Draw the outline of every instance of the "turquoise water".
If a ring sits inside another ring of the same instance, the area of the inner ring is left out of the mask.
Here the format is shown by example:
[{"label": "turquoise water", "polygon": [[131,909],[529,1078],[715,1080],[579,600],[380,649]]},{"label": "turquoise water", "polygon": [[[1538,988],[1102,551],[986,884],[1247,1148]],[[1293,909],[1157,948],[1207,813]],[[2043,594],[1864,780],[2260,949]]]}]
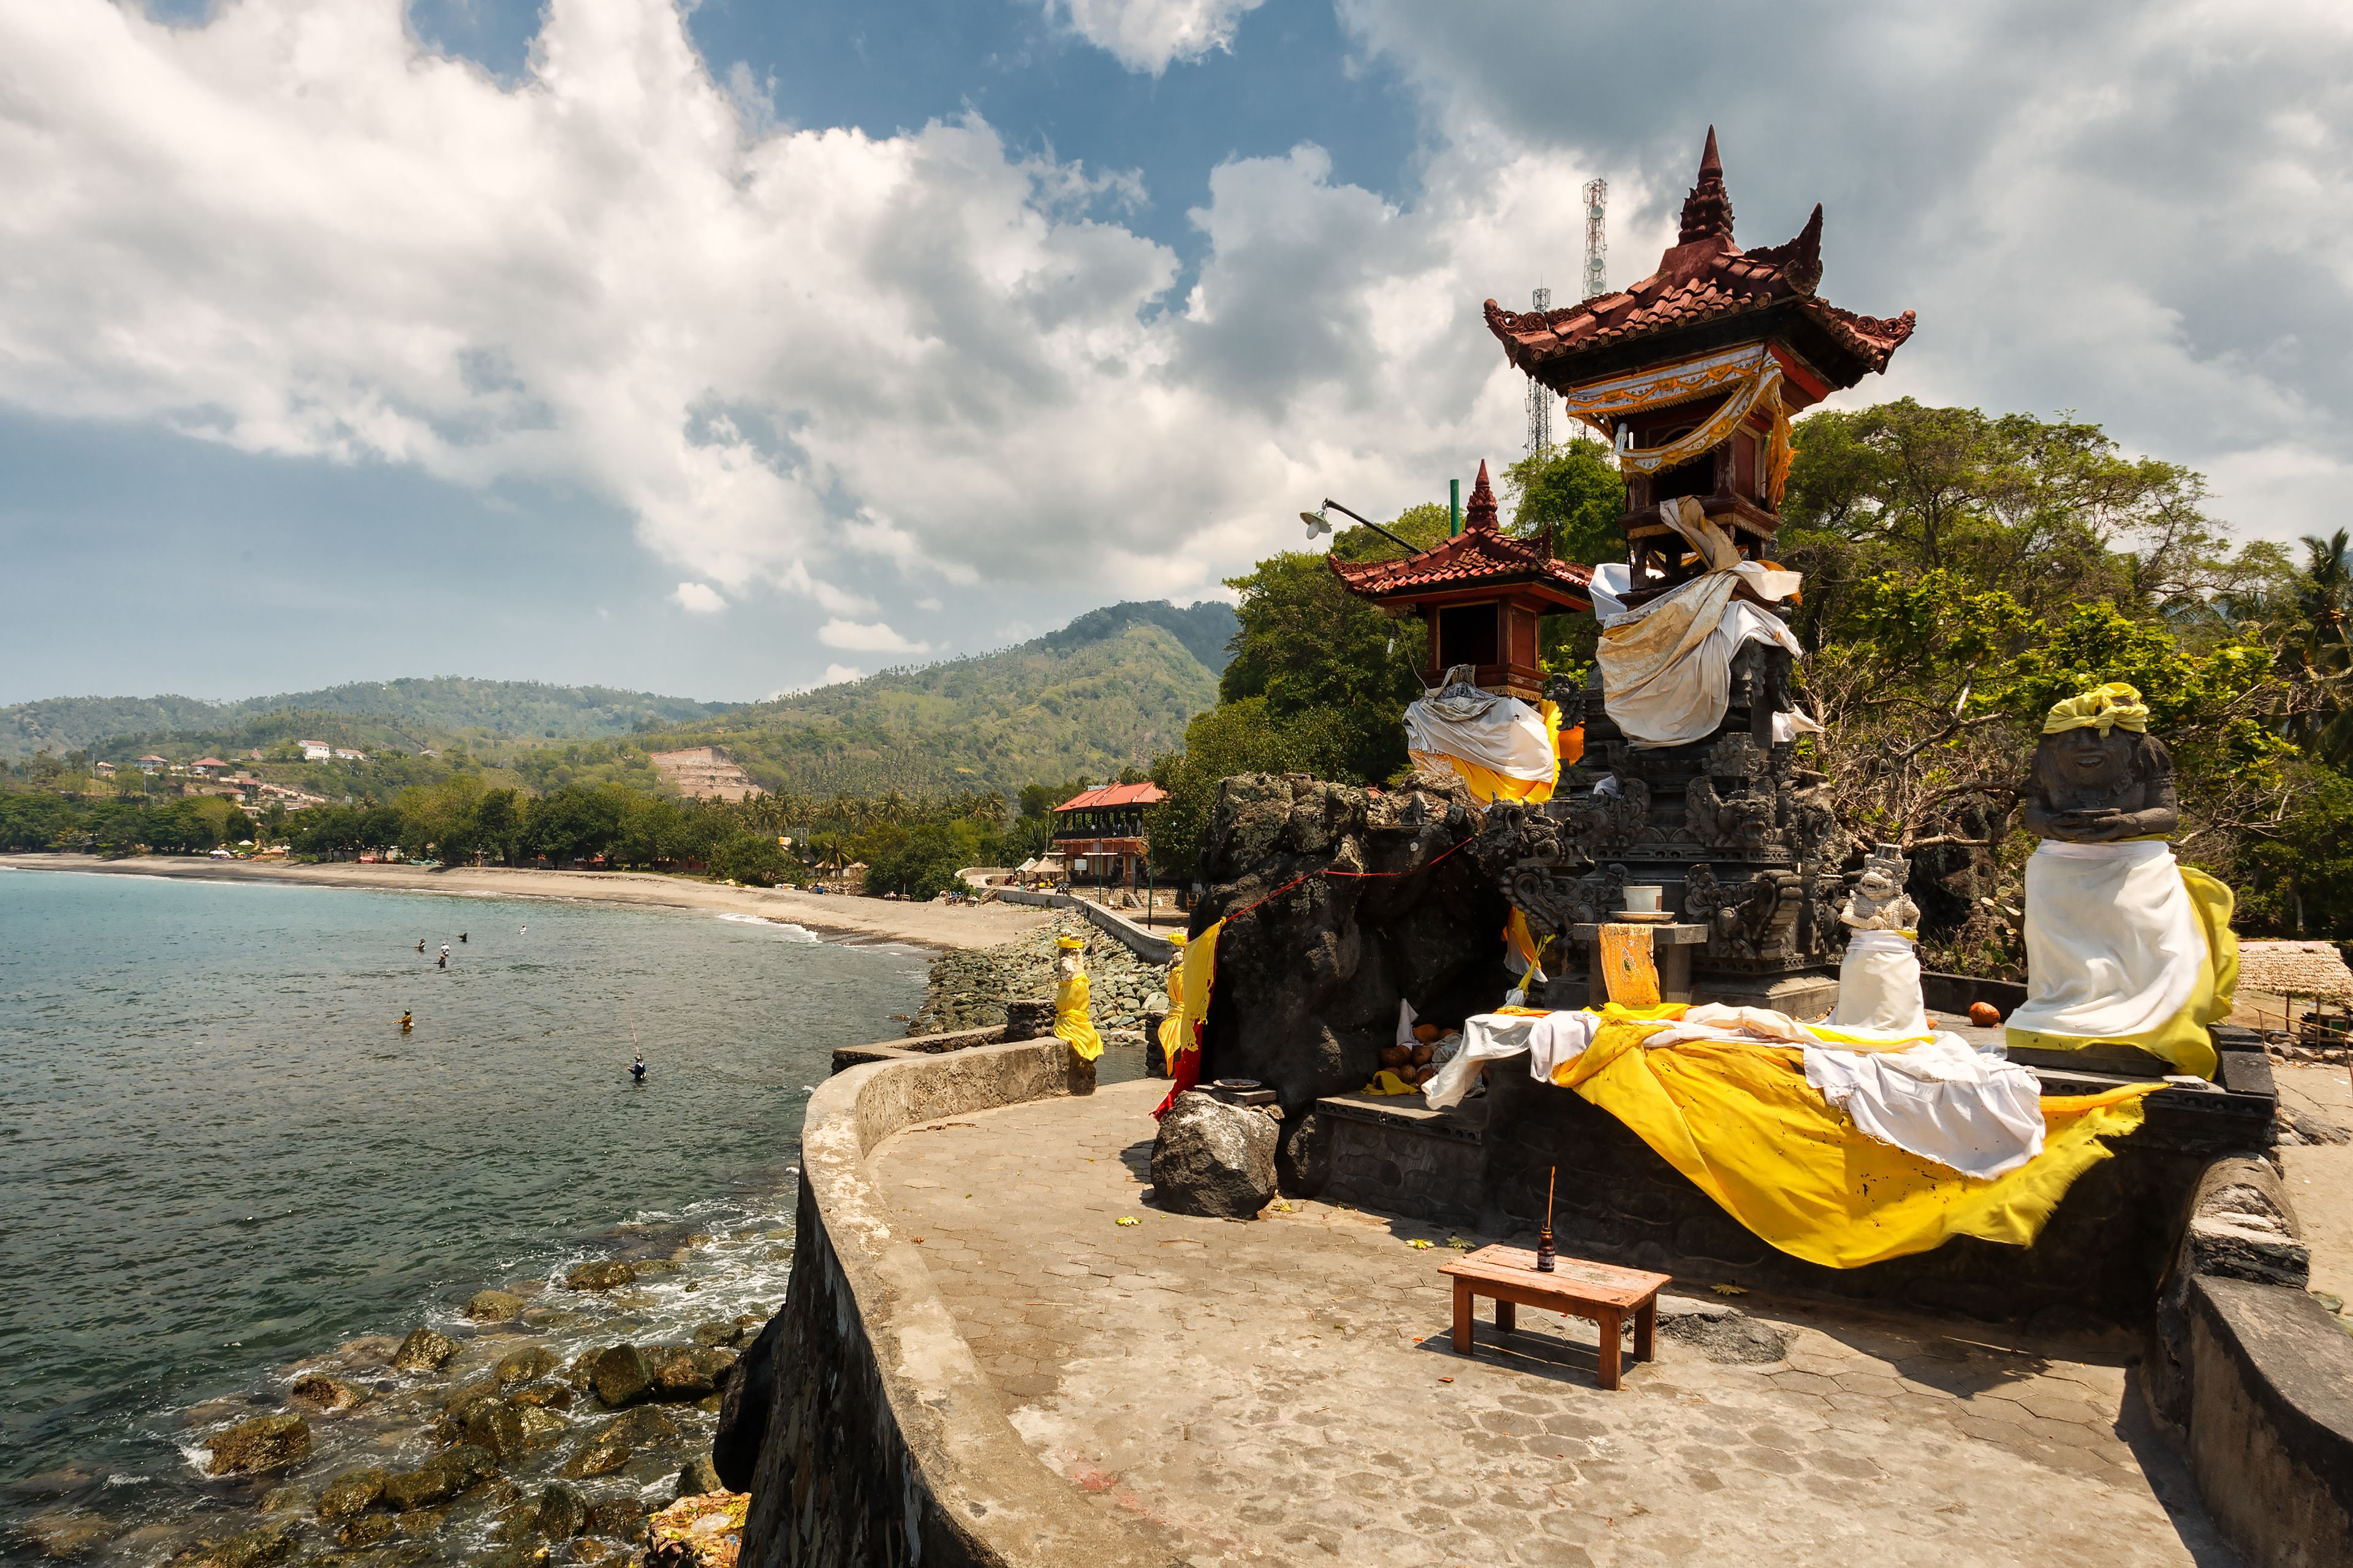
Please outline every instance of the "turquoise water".
[{"label": "turquoise water", "polygon": [[[186,1456],[189,1405],[264,1387],[273,1369],[363,1333],[403,1333],[501,1278],[543,1274],[631,1236],[788,1222],[802,1107],[837,1046],[892,1036],[921,998],[926,956],[910,949],[821,943],[798,929],[740,917],[520,900],[0,869],[0,1484],[64,1471],[85,1504],[132,1521],[211,1504]],[[57,1494],[54,1484],[0,1490],[0,1523]],[[651,1070],[644,1087],[628,1082],[633,1028]],[[765,1247],[766,1303],[781,1299],[782,1270]]]}]

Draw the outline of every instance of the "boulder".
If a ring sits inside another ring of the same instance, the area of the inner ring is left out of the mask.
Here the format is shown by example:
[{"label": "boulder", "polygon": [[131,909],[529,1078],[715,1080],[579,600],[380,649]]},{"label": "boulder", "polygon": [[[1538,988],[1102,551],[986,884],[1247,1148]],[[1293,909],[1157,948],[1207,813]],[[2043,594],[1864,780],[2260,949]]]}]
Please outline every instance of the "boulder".
[{"label": "boulder", "polygon": [[476,1293],[465,1303],[465,1315],[473,1321],[497,1323],[508,1321],[517,1316],[527,1304],[523,1297],[500,1289],[485,1289]]},{"label": "boulder", "polygon": [[698,1401],[720,1391],[739,1357],[734,1351],[715,1347],[649,1346],[647,1358],[651,1376],[650,1398],[669,1402]]},{"label": "boulder", "polygon": [[278,1415],[257,1417],[237,1424],[212,1438],[207,1473],[216,1476],[264,1473],[290,1467],[307,1458],[311,1450],[311,1433],[306,1421],[297,1415]]},{"label": "boulder", "polygon": [[493,1369],[493,1380],[502,1387],[511,1387],[544,1377],[561,1364],[560,1358],[543,1346],[533,1346],[514,1352],[501,1358]]},{"label": "boulder", "polygon": [[527,1437],[520,1408],[501,1402],[482,1401],[470,1407],[459,1428],[462,1442],[481,1447],[501,1459],[511,1459],[524,1451]]},{"label": "boulder", "polygon": [[712,1463],[729,1490],[749,1491],[764,1443],[773,1399],[776,1360],[786,1331],[786,1318],[781,1311],[759,1331],[724,1390],[712,1447]]},{"label": "boulder", "polygon": [[615,1419],[593,1436],[563,1467],[562,1474],[570,1480],[610,1474],[623,1467],[639,1448],[680,1440],[681,1435],[676,1424],[656,1408],[641,1407]]},{"label": "boulder", "polygon": [[1155,1206],[1176,1213],[1222,1218],[1254,1218],[1274,1196],[1277,1124],[1257,1109],[1228,1105],[1206,1092],[1193,1089],[1179,1097],[1159,1126],[1149,1164]]},{"label": "boulder", "polygon": [[363,1514],[344,1523],[338,1531],[335,1538],[338,1543],[348,1548],[361,1548],[376,1544],[392,1538],[399,1530],[399,1525],[387,1514]]},{"label": "boulder", "polygon": [[323,1373],[313,1373],[297,1379],[289,1389],[291,1401],[319,1414],[343,1414],[366,1402],[371,1396],[368,1391],[351,1382]]},{"label": "boulder", "polygon": [[40,1511],[25,1520],[17,1530],[22,1541],[38,1554],[54,1559],[70,1559],[88,1553],[121,1533],[121,1527],[97,1514],[75,1508]]},{"label": "boulder", "polygon": [[178,1568],[266,1568],[288,1559],[294,1551],[295,1542],[289,1531],[278,1526],[267,1526],[207,1543],[174,1562]]},{"label": "boulder", "polygon": [[709,1456],[701,1456],[690,1460],[681,1469],[674,1497],[679,1500],[727,1490]]},{"label": "boulder", "polygon": [[381,1500],[395,1511],[408,1512],[445,1502],[497,1474],[496,1456],[478,1445],[462,1443],[448,1449],[415,1471],[395,1473],[387,1477]]},{"label": "boulder", "polygon": [[653,1373],[643,1352],[635,1345],[621,1342],[594,1353],[586,1366],[588,1384],[601,1403],[611,1408],[619,1408],[647,1398],[653,1389]]},{"label": "boulder", "polygon": [[318,1500],[317,1510],[321,1518],[331,1521],[349,1520],[362,1514],[383,1496],[390,1474],[382,1468],[371,1467],[347,1472],[338,1476],[322,1489]]},{"label": "boulder", "polygon": [[725,1321],[714,1321],[697,1325],[692,1333],[693,1342],[699,1346],[722,1347],[733,1345],[742,1336],[743,1330],[737,1323]]},{"label": "boulder", "polygon": [[636,1268],[626,1260],[609,1259],[579,1265],[567,1273],[565,1283],[568,1289],[584,1291],[602,1291],[615,1289],[632,1283],[638,1276]]},{"label": "boulder", "polygon": [[397,1370],[415,1373],[439,1372],[456,1354],[459,1347],[454,1340],[429,1328],[419,1327],[402,1341],[393,1359],[393,1365]]},{"label": "boulder", "polygon": [[564,1541],[585,1533],[587,1521],[587,1501],[576,1489],[559,1481],[549,1484],[541,1495],[536,1512],[536,1529],[541,1535],[552,1540]]},{"label": "boulder", "polygon": [[587,1533],[633,1543],[641,1543],[647,1537],[646,1511],[641,1501],[634,1497],[609,1497],[596,1500],[588,1509]]}]

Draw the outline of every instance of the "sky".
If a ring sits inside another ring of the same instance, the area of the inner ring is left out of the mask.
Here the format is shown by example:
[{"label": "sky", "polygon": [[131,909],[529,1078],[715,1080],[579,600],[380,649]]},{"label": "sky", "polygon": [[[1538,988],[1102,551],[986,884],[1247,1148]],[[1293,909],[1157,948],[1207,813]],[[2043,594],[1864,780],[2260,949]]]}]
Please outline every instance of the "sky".
[{"label": "sky", "polygon": [[1482,301],[1580,292],[1583,182],[1609,180],[1609,282],[1639,279],[1669,242],[1708,126],[1716,126],[1741,244],[1778,244],[1825,204],[1823,296],[1872,316],[1919,312],[1912,342],[1837,406],[1898,397],[2095,419],[2126,447],[2195,466],[2240,535],[2286,540],[2337,526],[2353,404],[2353,7],[2299,0],[1731,5],[1471,0],[0,0],[0,700],[172,691],[217,700],[401,675],[467,674],[742,700],[1024,639],[1116,599],[1209,597],[1261,555],[1306,542],[1296,514],[1327,496],[1382,516],[1521,455],[1524,386],[1481,321]]}]

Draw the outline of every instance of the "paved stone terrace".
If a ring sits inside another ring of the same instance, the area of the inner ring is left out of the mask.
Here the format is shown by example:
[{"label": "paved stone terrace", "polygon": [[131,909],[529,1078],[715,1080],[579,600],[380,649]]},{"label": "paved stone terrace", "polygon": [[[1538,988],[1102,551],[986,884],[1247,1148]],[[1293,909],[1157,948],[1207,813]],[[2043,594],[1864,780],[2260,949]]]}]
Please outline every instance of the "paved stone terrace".
[{"label": "paved stone terrace", "polygon": [[[1658,1362],[1630,1365],[1621,1393],[1597,1388],[1592,1326],[1522,1308],[1519,1332],[1502,1349],[1483,1303],[1474,1360],[1450,1352],[1444,1231],[1320,1204],[1285,1205],[1252,1224],[1166,1215],[1143,1202],[1157,1084],[1141,1082],[911,1128],[879,1149],[871,1163],[878,1185],[923,1247],[955,1317],[1034,1451],[1103,1508],[1134,1518],[1191,1563],[1643,1564],[1703,1562],[1870,1564],[2234,1564],[2168,1447],[2148,1428],[2122,1343],[2067,1342],[1964,1321],[1903,1318],[1805,1301],[1741,1297],[1739,1308],[1788,1335],[1787,1357],[1760,1364],[1725,1363],[1662,1332]],[[1709,1280],[1675,1287],[1707,1301]]]}]

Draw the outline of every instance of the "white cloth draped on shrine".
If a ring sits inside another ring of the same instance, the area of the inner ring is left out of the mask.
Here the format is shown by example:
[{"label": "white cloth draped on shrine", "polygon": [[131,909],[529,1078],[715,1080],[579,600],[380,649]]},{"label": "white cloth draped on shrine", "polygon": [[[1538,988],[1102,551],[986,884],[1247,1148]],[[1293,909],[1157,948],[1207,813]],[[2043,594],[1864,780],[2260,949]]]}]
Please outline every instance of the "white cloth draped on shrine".
[{"label": "white cloth draped on shrine", "polygon": [[1409,753],[1417,764],[1446,769],[1457,759],[1508,779],[1549,784],[1557,772],[1554,738],[1539,710],[1515,699],[1452,685],[1408,705],[1404,717]]},{"label": "white cloth draped on shrine", "polygon": [[2025,939],[2029,975],[2029,999],[2006,1020],[2010,1030],[2087,1039],[2126,1041],[2156,1033],[2183,1012],[2200,985],[2208,951],[2204,931],[2168,844],[2155,840],[2094,844],[2045,839],[2026,864]]},{"label": "white cloth draped on shrine", "polygon": [[[1638,750],[1682,744],[1704,739],[1722,723],[1729,704],[1731,660],[1748,641],[1770,642],[1798,656],[1802,648],[1779,616],[1733,595],[1745,583],[1760,600],[1778,601],[1798,592],[1802,575],[1742,559],[1725,528],[1706,518],[1696,501],[1685,496],[1660,503],[1661,518],[1693,546],[1708,570],[1630,612],[1617,596],[1629,580],[1621,570],[1605,587],[1598,572],[1593,598],[1602,627],[1597,656],[1603,675],[1605,710]],[[1820,727],[1803,715],[1777,714],[1777,739],[1784,719],[1792,731]]]},{"label": "white cloth draped on shrine", "polygon": [[[1646,1049],[1667,1049],[1689,1041],[1715,1040],[1800,1047],[1807,1080],[1867,1136],[1972,1177],[1990,1178],[2018,1168],[2042,1152],[2044,1135],[2038,1081],[2029,1070],[1973,1049],[1960,1037],[1921,1029],[1906,1038],[1839,1040],[1776,1011],[1711,1004],[1694,1006],[1641,1042]],[[1478,1063],[1526,1054],[1532,1078],[1549,1084],[1558,1065],[1586,1051],[1607,1019],[1588,1010],[1535,1015],[1480,1015],[1465,1020],[1465,1047],[1424,1089],[1428,1103],[1441,1110],[1460,1103],[1478,1079]]]},{"label": "white cloth draped on shrine", "polygon": [[1839,1002],[1831,1024],[1842,1030],[1871,1030],[1900,1035],[1915,1035],[1928,1030],[1921,984],[1921,971],[1914,942],[1898,931],[1883,930],[1853,930],[1840,971]]}]

